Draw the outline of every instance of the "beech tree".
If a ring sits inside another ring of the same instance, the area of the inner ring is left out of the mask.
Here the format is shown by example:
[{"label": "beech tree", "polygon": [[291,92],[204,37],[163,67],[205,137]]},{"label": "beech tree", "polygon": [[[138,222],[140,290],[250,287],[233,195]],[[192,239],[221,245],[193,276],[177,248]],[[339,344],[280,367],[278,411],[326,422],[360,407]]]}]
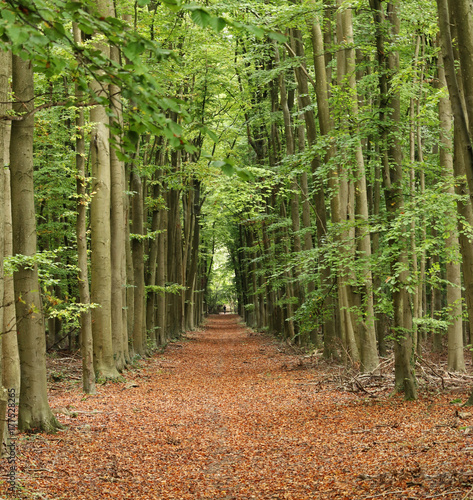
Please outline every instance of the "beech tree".
[{"label": "beech tree", "polygon": [[12,109],[23,118],[12,122],[10,156],[12,207],[13,255],[24,258],[14,273],[15,298],[21,375],[20,397],[18,419],[18,428],[23,431],[37,429],[51,431],[60,426],[48,406],[46,378],[46,361],[45,327],[40,294],[37,265],[34,261],[36,250],[36,226],[34,200],[33,171],[33,146],[34,116],[31,112],[34,104],[34,87],[32,62],[23,60],[14,54],[12,66],[12,84],[15,97]]},{"label": "beech tree", "polygon": [[[0,284],[1,309],[0,316],[3,333],[6,314],[5,307],[6,304],[5,299],[6,281],[4,275],[4,267],[3,263],[7,249],[5,215],[7,208],[7,204],[5,201],[5,177],[4,166],[6,162],[7,153],[5,149],[6,122],[0,123],[0,230],[1,234],[0,239],[0,277],[1,275]],[[0,115],[4,115],[7,107],[8,84],[9,52],[0,52]],[[3,355],[3,339],[1,340],[2,348],[0,351],[0,363],[2,378],[2,382],[0,385],[0,415],[4,416],[6,412],[8,400],[8,394],[4,385],[7,381],[3,375],[6,370],[4,364],[8,357]],[[5,432],[5,421],[2,417],[0,427],[1,445],[0,455],[3,456],[3,444]],[[13,388],[18,390],[18,387]]]}]

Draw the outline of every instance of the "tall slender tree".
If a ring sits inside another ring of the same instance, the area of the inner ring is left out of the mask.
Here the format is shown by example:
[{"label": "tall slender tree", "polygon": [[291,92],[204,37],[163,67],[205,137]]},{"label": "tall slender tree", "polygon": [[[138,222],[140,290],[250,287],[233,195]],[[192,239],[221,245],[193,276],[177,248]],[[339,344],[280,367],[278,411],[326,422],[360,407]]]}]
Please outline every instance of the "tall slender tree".
[{"label": "tall slender tree", "polygon": [[[383,178],[386,206],[391,222],[403,209],[404,205],[402,160],[403,156],[400,138],[398,133],[401,121],[400,97],[399,90],[392,86],[392,78],[399,68],[399,53],[394,50],[386,53],[385,32],[389,40],[394,38],[399,34],[398,1],[389,3],[385,11],[382,3],[378,0],[369,0],[373,12],[376,29],[378,63],[381,72],[379,81],[381,98],[380,111],[382,150]],[[410,273],[410,266],[408,252],[408,242],[405,234],[400,234],[396,245],[396,253],[392,259],[391,272],[396,281],[393,290],[395,365],[396,390],[403,391],[407,400],[417,399],[417,386],[413,362],[413,338],[412,299],[408,284]],[[390,116],[390,126],[386,123]]]},{"label": "tall slender tree", "polygon": [[[90,111],[90,119],[94,125],[91,135],[91,151],[90,155],[92,171],[92,194],[90,219],[91,233],[91,300],[99,306],[92,311],[93,342],[94,350],[94,366],[96,377],[107,378],[116,378],[118,374],[114,357],[111,313],[112,315],[111,294],[112,283],[111,268],[111,222],[110,217],[111,203],[110,190],[111,186],[110,155],[109,119],[105,106],[97,103]],[[108,88],[104,87],[99,78],[91,82],[91,89],[97,98],[104,99],[109,99]],[[97,10],[102,16],[110,16],[110,4],[108,0],[97,0]],[[104,41],[96,41],[97,48],[103,52],[106,57],[110,57],[110,48]]]},{"label": "tall slender tree", "polygon": [[25,431],[37,429],[54,432],[59,426],[49,407],[47,396],[45,327],[40,294],[37,265],[34,261],[36,250],[36,220],[34,202],[33,169],[33,147],[34,115],[32,111],[34,103],[34,83],[32,62],[24,60],[14,54],[12,68],[12,86],[15,97],[12,109],[22,118],[12,123],[10,150],[13,243],[13,254],[25,258],[14,274],[15,297],[19,351],[21,366],[21,383],[18,422],[19,429]]},{"label": "tall slender tree", "polygon": [[[76,113],[76,134],[77,204],[76,232],[79,274],[79,290],[80,302],[88,308],[81,313],[81,326],[80,339],[82,362],[82,375],[83,389],[85,393],[92,394],[96,393],[95,384],[95,374],[93,360],[92,315],[91,317],[88,263],[87,246],[87,210],[86,163],[85,122],[84,111],[80,108]],[[74,25],[74,37],[77,44],[81,44],[81,33],[79,27]],[[83,98],[83,94],[76,84],[76,95],[79,101]]]}]

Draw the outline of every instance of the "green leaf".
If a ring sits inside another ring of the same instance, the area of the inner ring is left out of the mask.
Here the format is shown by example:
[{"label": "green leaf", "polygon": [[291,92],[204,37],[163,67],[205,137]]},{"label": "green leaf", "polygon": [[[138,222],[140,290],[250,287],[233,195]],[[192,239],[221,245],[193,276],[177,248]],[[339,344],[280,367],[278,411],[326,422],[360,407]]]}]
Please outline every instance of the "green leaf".
[{"label": "green leaf", "polygon": [[258,38],[260,38],[264,36],[265,32],[263,29],[258,27],[254,25],[243,25],[243,26],[246,30],[254,35]]},{"label": "green leaf", "polygon": [[268,37],[278,42],[283,43],[287,42],[287,37],[284,35],[280,33],[273,32],[269,32],[268,35]]},{"label": "green leaf", "polygon": [[94,33],[94,28],[91,26],[80,22],[78,26],[80,30],[86,34],[91,35]]},{"label": "green leaf", "polygon": [[126,133],[126,135],[131,144],[135,145],[138,144],[139,138],[140,140],[140,135],[134,130],[128,130]]},{"label": "green leaf", "polygon": [[226,163],[225,161],[217,160],[218,161],[212,161],[210,165],[216,168],[222,168]]},{"label": "green leaf", "polygon": [[171,11],[176,12],[180,10],[181,6],[181,1],[179,0],[163,0],[163,2]]},{"label": "green leaf", "polygon": [[181,126],[175,122],[170,120],[168,123],[168,125],[173,134],[177,137],[181,137],[183,133],[183,130]]},{"label": "green leaf", "polygon": [[71,12],[75,13],[75,12],[83,7],[83,4],[80,2],[70,1],[65,4],[65,10]]},{"label": "green leaf", "polygon": [[129,157],[118,150],[115,150],[116,155],[119,160],[125,162],[125,161],[129,161],[130,158]]},{"label": "green leaf", "polygon": [[53,25],[55,30],[62,36],[66,36],[65,28],[64,28],[63,24],[56,22]]},{"label": "green leaf", "polygon": [[232,176],[235,170],[235,168],[233,164],[233,160],[229,159],[225,159],[227,160],[217,160],[210,163],[210,165],[215,167],[217,168],[221,168],[224,174],[228,176]]},{"label": "green leaf", "polygon": [[13,44],[20,45],[27,41],[29,37],[29,34],[21,27],[15,25],[11,27],[6,30],[9,37]]},{"label": "green leaf", "polygon": [[143,42],[139,41],[135,41],[128,44],[124,47],[123,46],[123,51],[126,57],[132,61],[145,50],[145,46]]},{"label": "green leaf", "polygon": [[211,17],[210,20],[210,25],[214,31],[218,33],[224,29],[227,23],[222,17]]},{"label": "green leaf", "polygon": [[137,4],[139,7],[143,7],[149,4],[150,0],[137,0]]},{"label": "green leaf", "polygon": [[14,23],[16,18],[15,13],[9,10],[4,9],[4,10],[1,11],[1,16],[7,21],[11,23]]},{"label": "green leaf", "polygon": [[240,168],[236,168],[235,170],[238,177],[244,181],[247,181],[254,180],[254,177],[251,173],[244,169]]},{"label": "green leaf", "polygon": [[196,9],[191,12],[191,17],[195,24],[196,24],[204,28],[208,26],[210,22],[211,17],[209,13],[204,10],[199,8],[200,9]]},{"label": "green leaf", "polygon": [[235,170],[233,166],[234,165],[224,162],[224,165],[221,167],[224,174],[228,176],[232,176]]},{"label": "green leaf", "polygon": [[207,134],[215,143],[218,143],[219,140],[217,134],[213,131],[210,129],[206,127],[203,127],[203,132]]}]

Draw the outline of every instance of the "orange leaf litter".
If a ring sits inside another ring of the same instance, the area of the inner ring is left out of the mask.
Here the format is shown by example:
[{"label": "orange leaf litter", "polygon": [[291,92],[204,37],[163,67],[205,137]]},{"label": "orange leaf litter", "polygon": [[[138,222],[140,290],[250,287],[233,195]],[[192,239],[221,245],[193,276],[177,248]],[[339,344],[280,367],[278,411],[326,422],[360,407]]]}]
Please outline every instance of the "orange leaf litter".
[{"label": "orange leaf litter", "polygon": [[[124,372],[127,381],[100,385],[96,396],[83,396],[79,382],[53,386],[50,397],[51,407],[68,409],[57,416],[67,429],[54,435],[19,435],[16,462],[16,495],[7,497],[5,482],[0,487],[1,498],[42,499],[223,499],[314,499],[423,498],[462,499],[473,498],[473,432],[469,432],[473,419],[468,417],[459,424],[451,394],[424,394],[418,402],[406,403],[399,397],[389,398],[387,394],[372,398],[337,390],[334,384],[325,383],[328,368],[321,365],[302,369],[287,369],[296,357],[281,352],[270,336],[252,334],[233,314],[209,317],[204,330],[192,333],[178,343],[171,343],[164,352],[140,362],[141,369]],[[8,474],[9,464],[2,459],[2,479]]]}]

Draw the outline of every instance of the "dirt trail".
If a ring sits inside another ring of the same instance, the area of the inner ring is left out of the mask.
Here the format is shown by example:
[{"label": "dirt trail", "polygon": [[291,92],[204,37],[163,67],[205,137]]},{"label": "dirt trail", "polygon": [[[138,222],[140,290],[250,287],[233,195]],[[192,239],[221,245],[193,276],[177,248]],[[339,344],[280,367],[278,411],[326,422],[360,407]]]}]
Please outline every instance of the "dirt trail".
[{"label": "dirt trail", "polygon": [[[189,334],[185,340],[169,345],[165,353],[141,362],[142,369],[126,372],[126,381],[100,386],[98,395],[84,397],[80,390],[80,382],[52,386],[51,406],[62,409],[59,418],[69,429],[54,436],[38,435],[21,437],[17,462],[18,498],[77,499],[284,499],[429,498],[464,499],[473,485],[473,438],[454,423],[456,407],[449,405],[449,397],[436,395],[413,403],[404,403],[400,399],[370,398],[338,391],[320,381],[327,374],[315,369],[297,369],[292,356],[282,353],[269,337],[254,334],[239,324],[236,315],[210,316],[205,330]],[[473,425],[473,419],[466,419],[465,426]]]}]

